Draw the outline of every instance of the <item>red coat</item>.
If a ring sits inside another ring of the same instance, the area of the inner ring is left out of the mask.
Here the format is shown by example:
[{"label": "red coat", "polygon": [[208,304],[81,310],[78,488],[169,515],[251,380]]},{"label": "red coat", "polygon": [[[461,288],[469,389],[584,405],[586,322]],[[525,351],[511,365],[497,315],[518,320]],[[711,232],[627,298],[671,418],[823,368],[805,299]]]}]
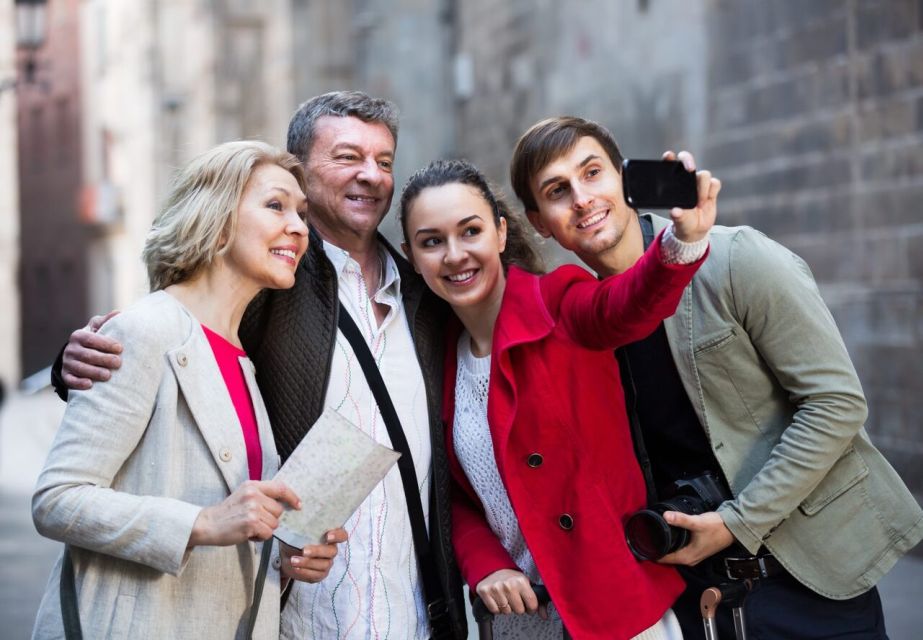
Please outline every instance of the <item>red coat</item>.
[{"label": "red coat", "polygon": [[[646,504],[643,477],[635,459],[614,347],[645,337],[676,310],[682,292],[702,260],[692,265],[662,265],[658,240],[636,265],[622,275],[599,281],[578,266],[565,266],[541,277],[511,267],[493,339],[488,414],[497,465],[530,552],[570,634],[575,638],[630,638],[657,622],[684,588],[682,580],[673,567],[635,560],[626,544],[623,525],[628,516]],[[448,455],[453,479],[453,542],[462,574],[472,589],[487,575],[502,568],[517,568],[487,524],[482,505],[458,463],[452,439],[459,325],[448,332],[444,403]]]}]

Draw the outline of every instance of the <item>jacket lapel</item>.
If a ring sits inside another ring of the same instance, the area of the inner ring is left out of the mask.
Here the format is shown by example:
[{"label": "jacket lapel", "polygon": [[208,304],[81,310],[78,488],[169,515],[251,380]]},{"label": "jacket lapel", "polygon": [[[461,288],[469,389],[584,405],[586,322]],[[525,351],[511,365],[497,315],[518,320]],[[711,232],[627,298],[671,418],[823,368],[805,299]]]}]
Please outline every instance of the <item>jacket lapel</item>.
[{"label": "jacket lapel", "polygon": [[505,458],[507,444],[517,408],[518,401],[515,376],[511,360],[511,350],[524,344],[538,341],[549,335],[554,327],[554,322],[545,306],[540,287],[540,277],[510,266],[500,313],[495,327],[492,347],[490,392],[488,402],[488,413],[497,463],[502,475],[502,462]]},{"label": "jacket lapel", "polygon": [[249,475],[245,445],[239,421],[212,351],[199,325],[196,321],[191,336],[185,344],[178,348],[168,352],[168,358],[185,400],[225,482],[230,493],[247,480]]}]

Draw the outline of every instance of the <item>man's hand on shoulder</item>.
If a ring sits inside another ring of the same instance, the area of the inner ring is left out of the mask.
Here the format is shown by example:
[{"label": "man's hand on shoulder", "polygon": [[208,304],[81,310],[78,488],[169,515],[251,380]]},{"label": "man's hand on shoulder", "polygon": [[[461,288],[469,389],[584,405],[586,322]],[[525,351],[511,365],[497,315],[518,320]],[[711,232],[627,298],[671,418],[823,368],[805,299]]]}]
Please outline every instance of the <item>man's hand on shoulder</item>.
[{"label": "man's hand on shoulder", "polygon": [[674,225],[674,234],[679,240],[689,243],[696,242],[704,238],[715,223],[717,211],[717,198],[722,183],[707,170],[696,171],[695,159],[689,151],[680,151],[678,155],[671,151],[667,151],[662,156],[662,160],[677,160],[682,162],[687,171],[696,172],[698,197],[698,202],[695,208],[686,210],[675,208],[671,210],[670,215]]},{"label": "man's hand on shoulder", "polygon": [[73,331],[63,353],[61,377],[68,388],[84,390],[89,389],[94,381],[104,381],[110,379],[111,371],[121,366],[121,359],[119,355],[122,351],[122,346],[118,341],[98,333],[103,324],[120,312],[112,311],[106,314],[92,317],[86,327]]},{"label": "man's hand on shoulder", "polygon": [[709,512],[698,515],[689,515],[674,511],[666,511],[664,517],[668,524],[685,529],[690,530],[691,538],[689,544],[673,553],[663,557],[658,561],[667,564],[677,564],[693,566],[708,558],[731,545],[735,539],[721,517],[717,512]]}]

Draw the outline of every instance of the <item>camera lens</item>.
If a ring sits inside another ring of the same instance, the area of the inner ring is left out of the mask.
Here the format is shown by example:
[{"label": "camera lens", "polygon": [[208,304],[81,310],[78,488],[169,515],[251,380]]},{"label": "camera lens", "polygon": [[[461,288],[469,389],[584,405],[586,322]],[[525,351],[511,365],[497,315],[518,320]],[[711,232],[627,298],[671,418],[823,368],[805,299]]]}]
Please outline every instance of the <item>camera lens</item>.
[{"label": "camera lens", "polygon": [[628,545],[633,554],[640,560],[656,560],[668,553],[673,542],[673,538],[670,525],[666,523],[661,514],[652,509],[645,509],[637,512],[630,517],[626,524],[625,529]]},{"label": "camera lens", "polygon": [[667,511],[675,511],[693,515],[704,513],[704,504],[701,499],[685,495],[678,495],[658,503],[647,509],[641,510],[632,515],[626,523],[625,530],[629,548],[639,560],[656,560],[685,546],[689,541],[689,532],[685,529],[669,525],[662,516]]},{"label": "camera lens", "polygon": [[673,486],[674,495],[647,508],[634,513],[625,524],[625,533],[630,550],[639,560],[656,560],[685,546],[690,541],[690,533],[685,529],[669,525],[662,516],[666,511],[674,511],[690,515],[697,515],[713,510],[719,506],[728,492],[722,488],[717,478],[710,472],[706,472],[701,475],[676,481]]}]

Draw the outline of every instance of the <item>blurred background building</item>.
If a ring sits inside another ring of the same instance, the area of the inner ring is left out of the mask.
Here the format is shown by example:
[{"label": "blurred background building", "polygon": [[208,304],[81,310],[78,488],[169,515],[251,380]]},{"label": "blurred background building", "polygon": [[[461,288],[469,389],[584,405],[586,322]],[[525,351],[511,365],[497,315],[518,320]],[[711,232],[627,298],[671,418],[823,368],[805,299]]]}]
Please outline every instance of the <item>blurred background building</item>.
[{"label": "blurred background building", "polygon": [[[79,71],[78,0],[62,0],[41,18],[27,23],[44,28],[44,44],[35,51],[20,52],[17,98],[20,232],[18,276],[20,289],[21,370],[27,375],[47,366],[50,349],[74,328],[86,322],[88,280],[86,268],[90,230],[78,217],[78,204],[83,180],[80,136],[81,126],[81,85]],[[43,8],[38,3],[20,3],[16,6],[29,8],[34,12]]]},{"label": "blurred background building", "polygon": [[[688,148],[723,181],[721,222],[753,225],[800,253],[811,265],[859,370],[871,407],[868,430],[916,491],[923,495],[923,280],[923,5],[917,0],[710,0],[576,0],[267,0],[1,0],[0,5],[0,289],[0,375],[8,386],[48,365],[71,330],[94,314],[126,305],[147,289],[139,252],[173,170],[210,145],[233,138],[257,137],[282,146],[289,116],[302,100],[330,89],[355,88],[395,100],[403,111],[396,181],[436,157],[465,156],[504,186],[510,149],[522,130],[541,117],[569,112],[598,120],[612,129],[628,157],[657,157],[666,148]],[[14,52],[15,15],[22,4],[44,7],[43,45]],[[384,231],[396,238],[398,225],[388,219]]]},{"label": "blurred background building", "polygon": [[[291,1],[279,0],[263,2],[179,0],[85,0],[80,3],[80,82],[83,95],[81,125],[83,177],[80,218],[93,231],[88,253],[87,305],[91,313],[124,306],[147,290],[147,275],[139,258],[147,230],[167,190],[171,174],[193,156],[224,140],[259,137],[279,144],[294,105]],[[45,362],[59,348],[51,341]],[[51,12],[64,0],[51,0]]]},{"label": "blurred background building", "polygon": [[19,200],[18,189],[16,101],[14,91],[16,79],[16,51],[15,24],[13,6],[8,2],[0,2],[0,306],[3,310],[0,314],[0,399],[3,394],[3,386],[18,380],[21,372],[20,349],[20,288],[16,277],[19,261]]}]

